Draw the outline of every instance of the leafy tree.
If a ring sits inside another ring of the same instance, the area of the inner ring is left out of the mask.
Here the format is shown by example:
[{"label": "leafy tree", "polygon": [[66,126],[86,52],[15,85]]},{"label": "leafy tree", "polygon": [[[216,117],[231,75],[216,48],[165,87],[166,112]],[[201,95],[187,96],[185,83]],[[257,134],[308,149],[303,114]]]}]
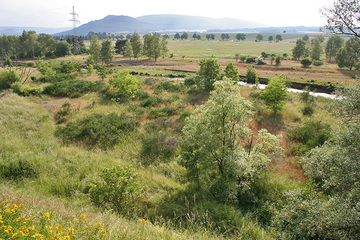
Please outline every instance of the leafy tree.
[{"label": "leafy tree", "polygon": [[109,81],[109,90],[108,90],[111,95],[116,98],[120,98],[122,96],[129,98],[134,98],[139,89],[138,80],[130,75],[128,71],[124,70],[120,70],[115,73],[113,77]]},{"label": "leafy tree", "polygon": [[112,62],[113,60],[113,48],[112,43],[110,39],[104,39],[101,45],[100,57],[103,63],[108,64]]},{"label": "leafy tree", "polygon": [[[159,35],[155,33],[151,34],[146,34],[144,38],[144,42],[143,51],[145,56],[149,57],[149,59],[153,59],[155,62],[161,55],[161,45]],[[165,40],[166,42],[166,39]]]},{"label": "leafy tree", "polygon": [[61,41],[57,43],[54,53],[56,57],[64,57],[64,56],[72,54],[71,53],[71,48],[70,44],[65,41]]},{"label": "leafy tree", "polygon": [[203,59],[199,61],[200,69],[197,73],[197,84],[202,87],[209,91],[213,90],[215,81],[220,80],[221,78],[221,67],[217,60],[215,59]]},{"label": "leafy tree", "polygon": [[268,39],[268,41],[273,41],[273,36],[269,36]]},{"label": "leafy tree", "polygon": [[311,54],[310,54],[312,59],[315,60],[320,60],[320,57],[323,51],[321,43],[321,39],[319,38],[314,38],[316,39],[312,39],[311,44]]},{"label": "leafy tree", "polygon": [[225,73],[225,77],[226,77],[234,81],[239,81],[239,73],[238,68],[233,64],[235,63],[229,62],[226,67],[224,71]]},{"label": "leafy tree", "polygon": [[132,56],[133,56],[133,50],[131,42],[128,39],[125,45],[124,52],[123,56],[124,54],[124,57],[126,57],[130,58],[130,61]]},{"label": "leafy tree", "polygon": [[275,62],[276,66],[279,66],[281,63],[281,56],[279,55],[278,54],[275,58]]},{"label": "leafy tree", "polygon": [[221,40],[224,40],[222,41],[230,39],[230,35],[228,34],[223,33],[222,35],[221,33]]},{"label": "leafy tree", "polygon": [[304,40],[300,39],[298,39],[295,46],[292,50],[293,56],[294,58],[299,60],[301,57],[305,55],[306,47],[306,42]]},{"label": "leafy tree", "polygon": [[350,35],[356,37],[360,37],[358,29],[360,25],[360,4],[358,0],[339,0],[335,1],[331,7],[326,7],[322,9],[322,15],[326,18],[327,22],[325,28],[335,33],[341,33],[346,35]]},{"label": "leafy tree", "polygon": [[246,68],[246,75],[245,73],[246,82],[251,83],[258,84],[259,81],[258,78],[256,69],[253,66],[249,65]]},{"label": "leafy tree", "polygon": [[207,34],[206,37],[207,40],[215,40],[215,34]]},{"label": "leafy tree", "polygon": [[174,36],[175,39],[180,39],[181,37],[179,33],[176,33]]},{"label": "leafy tree", "polygon": [[181,36],[181,40],[183,40],[186,39],[184,40],[188,39],[189,34],[186,32],[184,32]]},{"label": "leafy tree", "polygon": [[309,36],[308,35],[304,35],[302,38],[302,40],[307,41],[309,40]]},{"label": "leafy tree", "polygon": [[276,41],[282,41],[283,40],[282,35],[278,34],[277,36],[276,34]]},{"label": "leafy tree", "polygon": [[48,34],[42,33],[38,36],[37,40],[39,44],[40,52],[40,56],[51,56],[52,52],[54,52],[57,43],[55,39],[50,35]]},{"label": "leafy tree", "polygon": [[100,61],[101,57],[101,44],[99,43],[97,35],[93,35],[90,41],[89,52],[91,56],[92,56],[95,63],[98,63]]},{"label": "leafy tree", "polygon": [[116,43],[115,41],[115,45],[116,53],[119,54],[123,54],[123,53],[125,47],[125,43],[126,45],[127,40],[117,39]]},{"label": "leafy tree", "polygon": [[273,110],[274,116],[279,110],[280,112],[285,104],[285,100],[288,94],[286,90],[287,86],[286,87],[287,76],[283,74],[278,77],[272,78],[269,82],[268,84],[265,88],[260,94],[261,98],[264,100],[267,107]]},{"label": "leafy tree", "polygon": [[282,150],[279,146],[281,139],[270,134],[265,130],[261,130],[259,133],[260,138],[255,147],[245,150],[238,141],[251,133],[247,126],[247,120],[251,115],[251,104],[239,95],[239,87],[230,80],[225,78],[224,80],[215,83],[215,89],[211,94],[206,106],[200,106],[196,109],[195,114],[187,118],[187,121],[183,129],[184,141],[182,146],[181,163],[187,170],[187,179],[199,188],[207,192],[217,200],[223,202],[236,201],[241,197],[241,193],[250,189],[252,184],[259,176],[260,171],[266,167],[271,158],[282,154]]},{"label": "leafy tree", "polygon": [[337,35],[331,35],[326,43],[325,51],[326,55],[329,60],[330,63],[331,59],[331,58],[336,56],[336,54],[338,51],[343,45],[344,44],[344,40],[341,36]]},{"label": "leafy tree", "polygon": [[351,70],[358,62],[359,61],[358,52],[360,48],[360,42],[356,40],[354,39],[356,38],[351,38],[345,42],[345,46],[339,49],[336,55],[336,61],[337,65],[341,68],[343,67],[347,67]]},{"label": "leafy tree", "polygon": [[132,36],[131,41],[132,49],[134,58],[138,59],[141,56],[143,48],[142,43],[141,43],[139,34],[135,33]]},{"label": "leafy tree", "polygon": [[160,44],[160,52],[163,59],[166,57],[169,51],[168,46],[168,42],[166,38],[162,38]]},{"label": "leafy tree", "polygon": [[242,33],[239,33],[236,35],[236,39],[239,40],[245,40],[246,39],[246,35]]},{"label": "leafy tree", "polygon": [[257,41],[259,41],[259,42],[263,40],[263,35],[259,34],[256,36]]}]

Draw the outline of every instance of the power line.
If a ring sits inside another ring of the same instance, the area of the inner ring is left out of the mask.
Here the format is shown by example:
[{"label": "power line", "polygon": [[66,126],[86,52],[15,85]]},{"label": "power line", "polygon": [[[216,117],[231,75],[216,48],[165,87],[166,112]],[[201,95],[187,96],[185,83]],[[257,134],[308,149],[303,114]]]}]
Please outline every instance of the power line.
[{"label": "power line", "polygon": [[74,43],[73,41],[74,49],[74,54],[76,55],[80,53],[80,48],[78,39],[76,30],[77,26],[80,22],[78,19],[79,16],[75,11],[74,5],[72,8],[73,8],[72,12],[69,14],[72,15],[72,18],[68,20],[73,22],[73,35]]}]

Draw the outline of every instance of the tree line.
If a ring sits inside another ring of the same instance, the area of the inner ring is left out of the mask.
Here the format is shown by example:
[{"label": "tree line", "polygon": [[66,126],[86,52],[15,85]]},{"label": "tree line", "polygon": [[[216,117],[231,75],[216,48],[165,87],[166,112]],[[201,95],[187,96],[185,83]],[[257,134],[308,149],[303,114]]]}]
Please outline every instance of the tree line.
[{"label": "tree line", "polygon": [[299,60],[302,58],[301,62],[304,67],[308,67],[312,64],[317,65],[322,65],[321,56],[324,52],[329,62],[333,61],[335,59],[336,64],[341,68],[346,67],[352,70],[354,67],[358,69],[360,67],[359,64],[358,49],[360,49],[360,44],[358,40],[352,37],[345,41],[341,35],[331,35],[328,39],[324,45],[324,37],[320,36],[310,40],[308,34],[297,40],[295,46],[292,50],[293,58]]}]

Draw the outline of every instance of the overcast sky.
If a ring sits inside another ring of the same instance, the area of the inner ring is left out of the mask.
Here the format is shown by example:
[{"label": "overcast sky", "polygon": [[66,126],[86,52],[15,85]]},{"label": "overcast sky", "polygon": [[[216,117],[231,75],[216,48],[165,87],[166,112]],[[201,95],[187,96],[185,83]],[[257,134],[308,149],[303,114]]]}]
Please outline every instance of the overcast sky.
[{"label": "overcast sky", "polygon": [[208,0],[182,0],[178,1],[164,0],[103,0],[99,1],[79,0],[61,0],[57,1],[45,0],[0,0],[0,26],[41,27],[72,27],[72,22],[68,20],[71,19],[72,6],[74,6],[76,12],[79,16],[80,24],[84,24],[92,20],[96,20],[101,19],[108,15],[124,15],[135,17],[152,14],[179,14],[197,16],[221,18],[234,18],[252,21],[276,27],[287,26],[323,26],[325,22],[319,11],[321,8],[332,5],[335,0],[303,0],[299,1],[289,0],[220,0],[216,1]]}]

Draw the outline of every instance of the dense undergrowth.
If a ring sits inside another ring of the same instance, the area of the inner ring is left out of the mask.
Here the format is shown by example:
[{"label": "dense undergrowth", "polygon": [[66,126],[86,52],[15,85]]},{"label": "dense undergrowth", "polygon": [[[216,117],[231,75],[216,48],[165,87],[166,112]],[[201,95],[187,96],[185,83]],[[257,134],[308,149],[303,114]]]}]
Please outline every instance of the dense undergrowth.
[{"label": "dense undergrowth", "polygon": [[[0,175],[2,182],[0,201],[10,200],[3,204],[0,221],[0,237],[5,238],[10,234],[20,234],[21,229],[25,229],[20,222],[14,223],[16,217],[32,218],[33,225],[27,222],[28,237],[39,234],[46,238],[56,234],[73,239],[220,239],[226,238],[245,239],[273,239],[281,236],[286,227],[276,215],[288,206],[285,192],[307,190],[306,183],[301,179],[294,177],[290,171],[295,171],[303,177],[299,164],[291,161],[294,153],[300,155],[317,146],[321,146],[329,136],[328,132],[330,128],[336,129],[337,120],[329,114],[328,107],[330,100],[321,99],[316,102],[315,111],[311,117],[302,115],[303,104],[299,95],[293,94],[288,97],[284,111],[274,116],[270,110],[265,109],[264,103],[253,93],[259,91],[243,87],[239,88],[240,95],[252,102],[254,120],[248,124],[253,132],[265,127],[271,134],[282,134],[284,139],[281,145],[285,150],[286,160],[275,160],[250,184],[251,188],[243,192],[236,202],[219,201],[210,193],[186,180],[186,169],[180,164],[179,157],[182,153],[182,129],[187,122],[186,118],[194,114],[194,109],[208,100],[209,93],[193,86],[187,86],[181,82],[139,76],[139,90],[134,98],[106,98],[108,82],[86,81],[87,75],[75,78],[62,75],[48,79],[38,78],[29,84],[45,89],[41,94],[22,98],[8,89],[0,93],[0,138],[7,140],[0,143]],[[11,216],[12,204],[24,204],[25,209],[19,207]],[[54,102],[56,107],[46,108],[44,102]],[[43,221],[44,216],[54,221],[49,225]],[[241,144],[250,149],[250,140]],[[50,204],[36,204],[36,200]],[[291,166],[288,173],[284,166]],[[318,199],[327,198],[320,194]],[[6,208],[10,214],[5,216]]]}]

